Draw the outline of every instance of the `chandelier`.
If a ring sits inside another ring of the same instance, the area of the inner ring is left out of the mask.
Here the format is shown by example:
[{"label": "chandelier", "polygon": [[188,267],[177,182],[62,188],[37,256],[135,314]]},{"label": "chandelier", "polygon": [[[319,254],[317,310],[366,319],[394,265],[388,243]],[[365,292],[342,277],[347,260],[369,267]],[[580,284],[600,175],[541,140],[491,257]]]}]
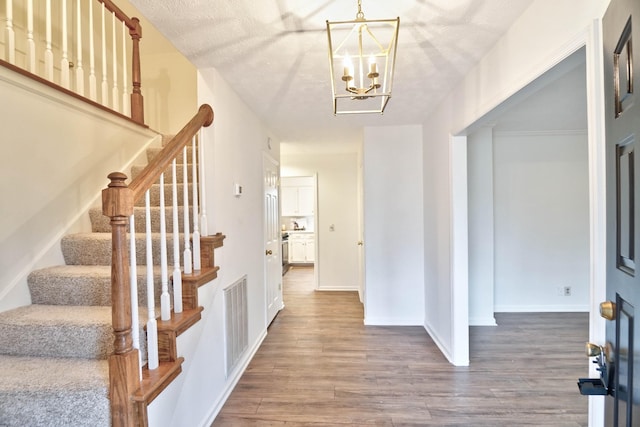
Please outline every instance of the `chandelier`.
[{"label": "chandelier", "polygon": [[361,0],[358,0],[358,11],[354,21],[326,21],[329,46],[329,55],[333,100],[333,115],[369,113],[383,113],[391,95],[400,19],[366,20],[362,11]]}]

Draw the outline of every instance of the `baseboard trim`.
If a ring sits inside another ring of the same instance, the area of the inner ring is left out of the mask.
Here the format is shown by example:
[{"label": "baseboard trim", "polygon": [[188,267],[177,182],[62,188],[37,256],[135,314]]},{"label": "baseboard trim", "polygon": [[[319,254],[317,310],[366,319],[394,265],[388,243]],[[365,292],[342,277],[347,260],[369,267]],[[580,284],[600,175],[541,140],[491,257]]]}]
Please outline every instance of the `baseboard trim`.
[{"label": "baseboard trim", "polygon": [[469,360],[457,360],[454,358],[449,350],[448,346],[446,346],[437,333],[426,323],[424,323],[423,326],[426,331],[437,346],[446,359],[454,366],[469,366]]},{"label": "baseboard trim", "polygon": [[267,335],[267,330],[265,329],[260,337],[256,341],[248,354],[244,358],[241,363],[236,369],[231,380],[227,382],[227,386],[218,400],[214,402],[211,410],[204,420],[199,426],[206,427],[211,426],[217,416],[240,379],[263,342]]},{"label": "baseboard trim", "polygon": [[587,304],[566,304],[550,305],[547,304],[543,305],[497,305],[493,308],[495,312],[520,312],[524,313],[531,312],[589,312],[591,307]]},{"label": "baseboard trim", "polygon": [[393,318],[371,317],[365,317],[364,324],[368,326],[423,326],[423,321],[418,319],[406,318]]},{"label": "baseboard trim", "polygon": [[494,316],[490,316],[492,317],[470,317],[469,320],[469,326],[497,326],[497,324]]}]

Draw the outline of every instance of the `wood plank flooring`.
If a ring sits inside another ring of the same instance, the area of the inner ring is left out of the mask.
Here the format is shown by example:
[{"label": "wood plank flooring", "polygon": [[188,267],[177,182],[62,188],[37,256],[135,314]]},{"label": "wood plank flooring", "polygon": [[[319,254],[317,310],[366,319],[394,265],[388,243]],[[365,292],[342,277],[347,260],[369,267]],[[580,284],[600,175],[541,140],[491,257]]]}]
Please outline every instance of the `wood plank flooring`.
[{"label": "wood plank flooring", "polygon": [[588,318],[586,313],[496,314],[499,327],[472,327],[470,331],[471,363],[469,367],[455,367],[449,364],[422,327],[375,327],[363,325],[363,308],[354,292],[314,292],[311,284],[312,268],[295,268],[285,275],[284,288],[285,309],[275,319],[264,342],[212,426],[337,426],[342,425],[375,426],[539,426],[567,427],[587,426],[587,397],[579,395],[576,378],[587,376],[588,363],[583,353],[588,334]]}]

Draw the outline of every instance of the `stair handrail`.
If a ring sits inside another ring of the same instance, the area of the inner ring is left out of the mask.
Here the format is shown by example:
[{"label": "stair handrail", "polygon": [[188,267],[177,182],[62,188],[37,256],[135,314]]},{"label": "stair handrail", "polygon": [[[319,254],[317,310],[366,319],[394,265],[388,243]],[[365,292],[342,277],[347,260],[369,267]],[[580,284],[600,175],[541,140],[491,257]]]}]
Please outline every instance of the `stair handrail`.
[{"label": "stair handrail", "polygon": [[201,128],[211,126],[214,116],[212,108],[204,103],[193,117],[143,170],[128,186],[125,182],[128,176],[120,171],[109,174],[110,183],[102,193],[103,214],[109,217],[112,228],[112,267],[111,281],[112,303],[112,320],[114,335],[114,352],[109,359],[109,381],[112,421],[112,426],[132,426],[136,424],[136,408],[131,397],[141,385],[139,372],[140,366],[139,352],[133,345],[131,300],[129,266],[129,251],[127,241],[127,226],[135,204],[160,177],[187,144],[193,140]]},{"label": "stair handrail", "polygon": [[[142,36],[142,28],[138,18],[128,16],[111,0],[68,0],[46,1],[46,10],[37,14],[39,2],[35,0],[26,0],[26,4],[12,0],[6,0],[6,6],[0,10],[0,17],[5,35],[4,58],[0,57],[0,65],[22,74],[60,91],[105,109],[127,116],[144,126],[144,111],[141,84],[140,40]],[[126,29],[131,40],[131,88],[129,92],[127,48],[125,38]],[[62,21],[59,34],[53,34],[53,11],[60,10]],[[105,10],[113,16],[111,42],[106,41],[108,24],[105,20]],[[99,53],[102,61],[102,87],[100,100],[98,99],[99,87],[97,65]],[[116,46],[119,30],[116,26],[116,19],[122,23],[122,46]],[[20,44],[26,45],[24,61],[20,61],[16,53]],[[40,27],[35,24],[40,20],[46,24],[46,32],[38,33]],[[88,50],[90,61],[83,61],[84,48]],[[94,15],[94,6],[97,2],[101,4],[100,9]],[[59,67],[59,79],[53,75],[55,67]],[[25,8],[14,15],[14,1],[17,9]],[[88,30],[89,41],[82,37]],[[60,39],[61,46],[56,46],[54,40]],[[69,15],[75,17],[75,23],[69,21]],[[118,83],[118,76],[121,72],[122,81]],[[40,68],[38,63],[43,61],[44,67]],[[107,56],[107,46],[111,49]],[[69,44],[75,47],[69,50]],[[88,20],[84,17],[88,12]],[[109,79],[113,85],[109,87]],[[88,88],[84,87],[88,80]],[[20,21],[14,18],[25,19]]]},{"label": "stair handrail", "polygon": [[174,158],[178,156],[183,147],[187,145],[202,127],[207,127],[212,124],[214,116],[213,109],[208,104],[204,104],[199,107],[198,113],[168,142],[160,153],[152,159],[139,175],[130,183],[129,188],[133,191],[134,203],[140,199],[148,188],[159,179],[160,174],[169,167]]}]

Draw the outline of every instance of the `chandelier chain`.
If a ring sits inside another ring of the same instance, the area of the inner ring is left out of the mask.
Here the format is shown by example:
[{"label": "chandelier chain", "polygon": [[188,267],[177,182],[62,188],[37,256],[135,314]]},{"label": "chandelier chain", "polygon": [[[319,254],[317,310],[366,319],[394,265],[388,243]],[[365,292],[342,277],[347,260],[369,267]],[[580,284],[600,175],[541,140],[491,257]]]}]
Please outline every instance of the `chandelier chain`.
[{"label": "chandelier chain", "polygon": [[358,0],[358,11],[356,15],[356,20],[364,20],[364,14],[362,11],[362,0]]}]

